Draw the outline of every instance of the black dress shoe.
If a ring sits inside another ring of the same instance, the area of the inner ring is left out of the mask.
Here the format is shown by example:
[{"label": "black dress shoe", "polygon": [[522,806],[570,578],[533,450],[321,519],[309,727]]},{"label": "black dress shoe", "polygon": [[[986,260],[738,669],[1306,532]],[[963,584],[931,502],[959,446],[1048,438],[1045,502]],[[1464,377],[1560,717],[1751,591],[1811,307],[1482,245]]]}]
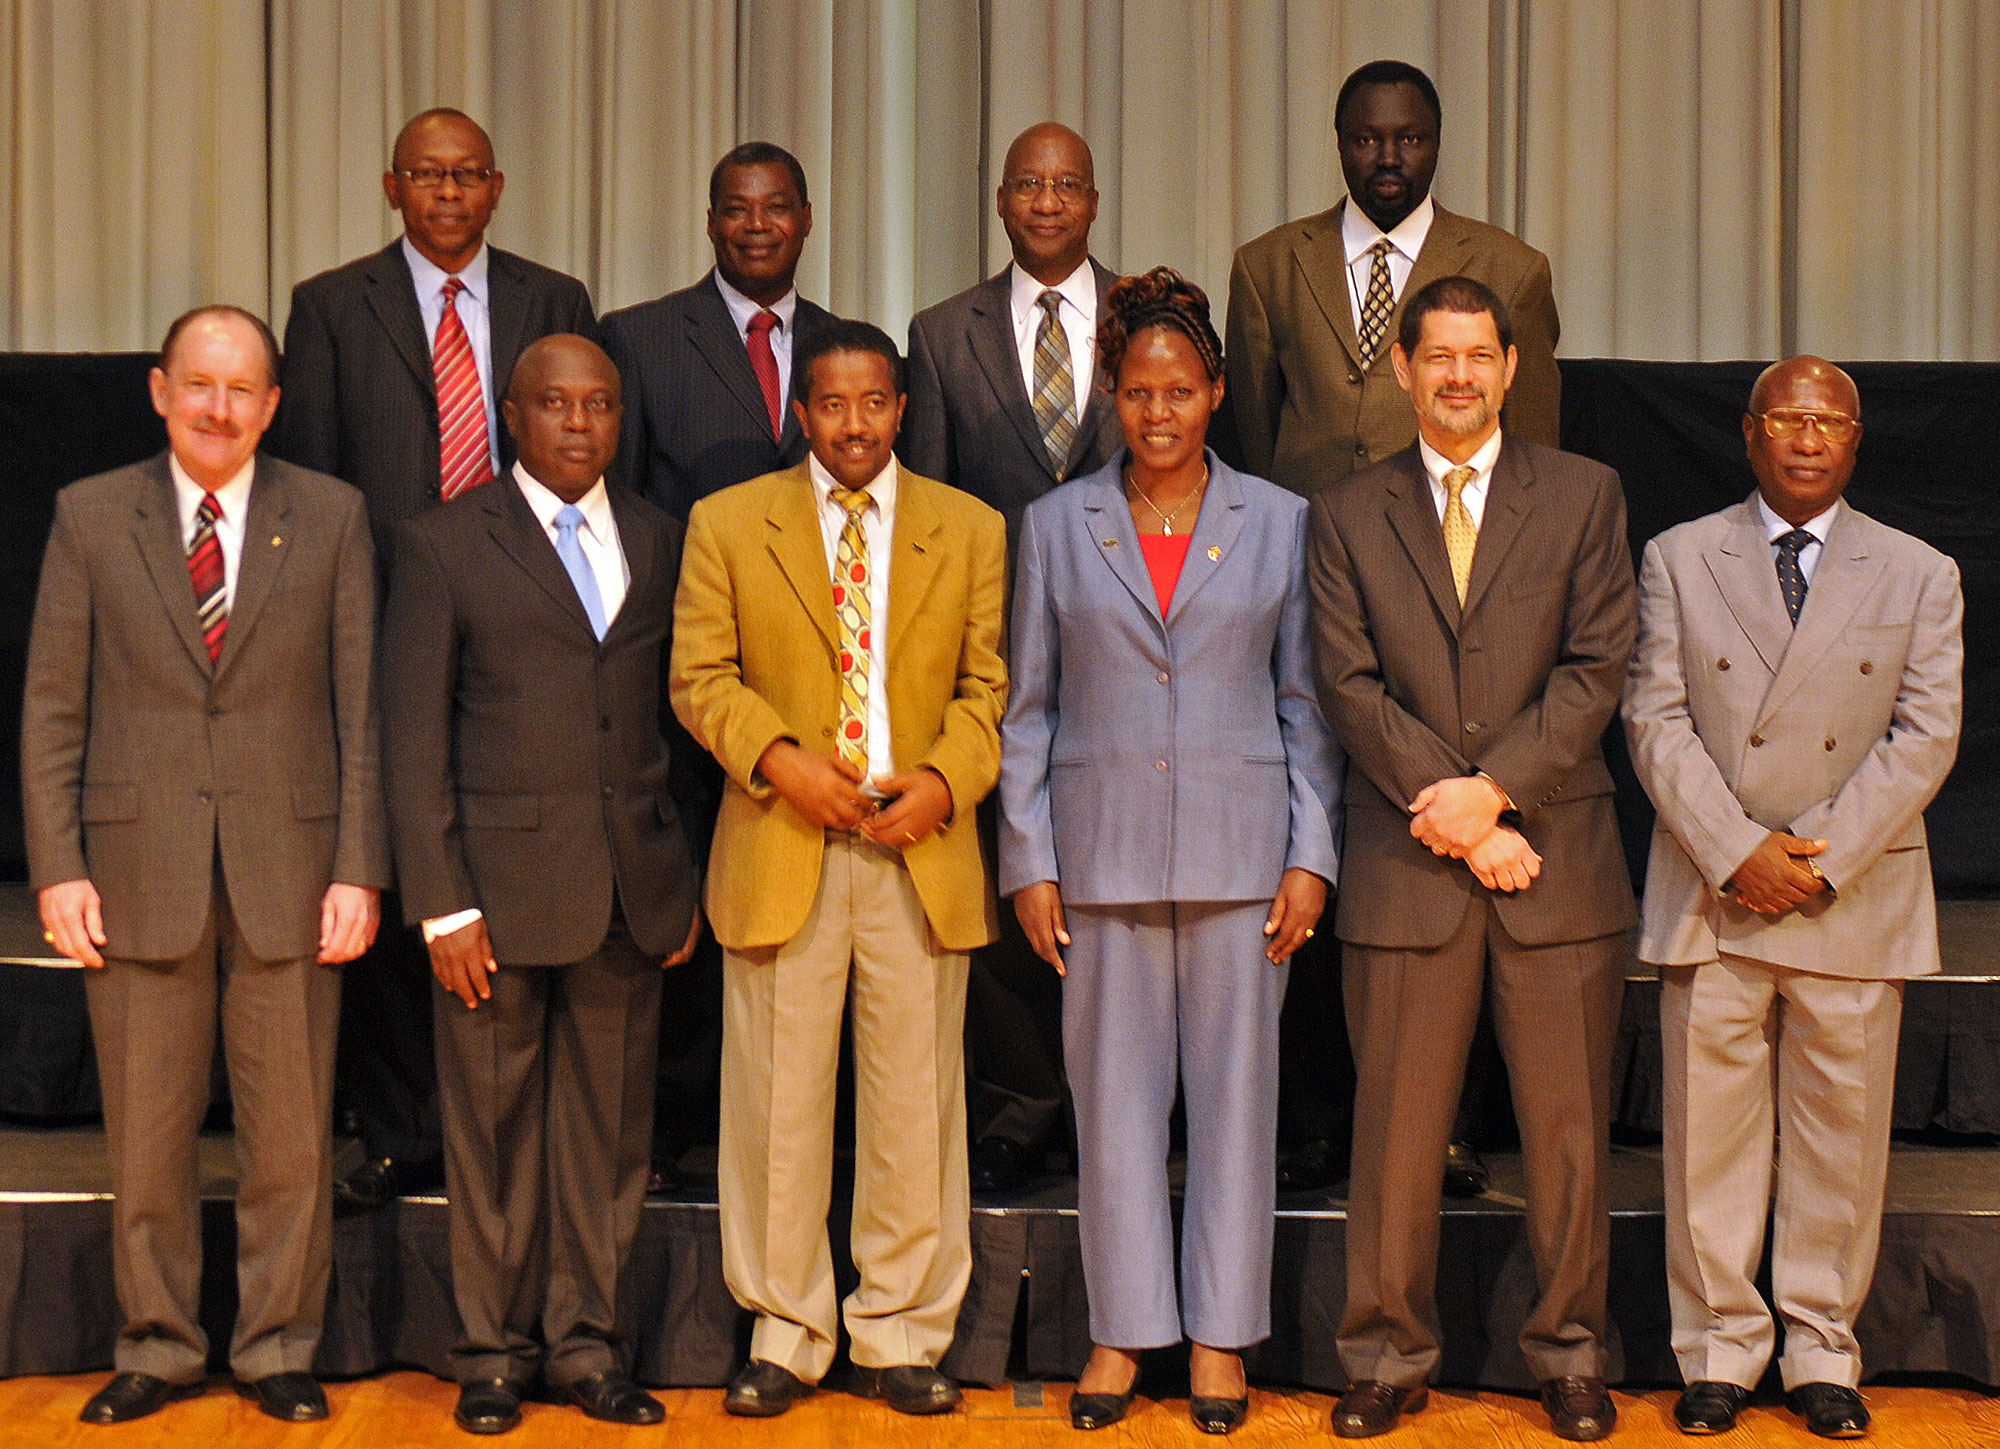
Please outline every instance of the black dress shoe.
[{"label": "black dress shoe", "polygon": [[434,1159],[414,1161],[381,1158],[369,1160],[333,1184],[332,1195],[335,1216],[349,1216],[373,1212],[402,1196],[437,1191],[443,1184],[442,1164]]},{"label": "black dress shoe", "polygon": [[1816,1382],[1799,1385],[1786,1394],[1786,1406],[1803,1417],[1809,1430],[1817,1436],[1831,1438],[1858,1438],[1866,1434],[1870,1423],[1870,1415],[1861,1396],[1853,1389],[1833,1383]]},{"label": "black dress shoe", "polygon": [[961,1394],[957,1385],[930,1366],[919,1364],[893,1366],[876,1369],[855,1367],[854,1392],[861,1398],[882,1398],[893,1410],[910,1415],[929,1415],[947,1412],[959,1406]]},{"label": "black dress shoe", "polygon": [[1132,1384],[1122,1393],[1090,1393],[1079,1391],[1072,1394],[1070,1401],[1070,1418],[1073,1429],[1088,1431],[1104,1428],[1117,1423],[1125,1417],[1137,1393],[1139,1375],[1135,1368]]},{"label": "black dress shoe", "polygon": [[1541,1386],[1541,1399],[1556,1435],[1569,1441],[1586,1442],[1600,1440],[1610,1434],[1616,1422],[1616,1407],[1600,1377],[1570,1375],[1544,1381]]},{"label": "black dress shoe", "polygon": [[1692,1435],[1712,1435],[1726,1433],[1735,1427],[1737,1417],[1751,1397],[1751,1391],[1733,1383],[1703,1380],[1689,1383],[1676,1402],[1673,1413],[1676,1424],[1682,1433]]},{"label": "black dress shoe", "polygon": [[629,1378],[617,1371],[601,1371],[562,1388],[561,1392],[590,1418],[625,1425],[649,1425],[661,1423],[665,1416],[664,1406]]},{"label": "black dress shoe", "polygon": [[524,1386],[503,1377],[463,1382],[453,1416],[458,1427],[468,1433],[492,1435],[508,1432],[520,1424]]},{"label": "black dress shoe", "polygon": [[814,1388],[781,1366],[768,1361],[752,1359],[732,1379],[726,1391],[724,1402],[725,1411],[733,1415],[749,1417],[774,1417],[785,1412],[796,1402],[812,1393]]},{"label": "black dress shoe", "polygon": [[981,1193],[1003,1193],[1018,1190],[1042,1165],[1041,1154],[1023,1145],[1002,1137],[987,1137],[974,1144],[969,1161],[970,1190]]},{"label": "black dress shoe", "polygon": [[323,1420],[329,1417],[329,1408],[323,1390],[310,1374],[302,1372],[281,1372],[250,1381],[236,1380],[236,1389],[242,1396],[253,1401],[267,1415],[284,1422],[299,1423]]},{"label": "black dress shoe", "polygon": [[186,1384],[175,1384],[143,1372],[127,1371],[115,1374],[105,1387],[89,1399],[79,1416],[81,1421],[89,1424],[106,1425],[127,1422],[151,1415],[169,1402],[196,1397],[203,1393],[204,1383],[200,1380]]},{"label": "black dress shoe", "polygon": [[1247,1394],[1238,1398],[1224,1398],[1196,1395],[1190,1399],[1190,1418],[1203,1433],[1225,1435],[1231,1432],[1248,1418],[1249,1400]]},{"label": "black dress shoe", "polygon": [[1336,1404],[1331,1417],[1331,1428],[1335,1436],[1345,1438],[1374,1437],[1395,1428],[1399,1414],[1416,1414],[1427,1404],[1427,1386],[1404,1389],[1378,1381],[1360,1381],[1349,1387]]},{"label": "black dress shoe", "polygon": [[1478,1197],[1486,1193],[1489,1183],[1489,1171],[1478,1152],[1466,1142],[1451,1142],[1447,1148],[1443,1186],[1444,1195],[1458,1200]]},{"label": "black dress shoe", "polygon": [[1277,1168],[1277,1187],[1283,1191],[1322,1191],[1332,1187],[1343,1174],[1333,1144],[1325,1139],[1312,1139],[1302,1143],[1280,1158]]}]

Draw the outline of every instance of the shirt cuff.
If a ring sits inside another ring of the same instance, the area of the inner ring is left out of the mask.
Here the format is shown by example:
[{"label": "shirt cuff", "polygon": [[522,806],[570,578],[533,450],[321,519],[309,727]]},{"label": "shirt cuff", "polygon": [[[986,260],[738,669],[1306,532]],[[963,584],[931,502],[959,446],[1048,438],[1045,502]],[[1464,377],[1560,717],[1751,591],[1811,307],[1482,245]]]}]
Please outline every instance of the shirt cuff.
[{"label": "shirt cuff", "polygon": [[482,918],[483,912],[478,908],[472,908],[425,920],[421,924],[422,934],[427,945],[442,936],[448,935]]}]

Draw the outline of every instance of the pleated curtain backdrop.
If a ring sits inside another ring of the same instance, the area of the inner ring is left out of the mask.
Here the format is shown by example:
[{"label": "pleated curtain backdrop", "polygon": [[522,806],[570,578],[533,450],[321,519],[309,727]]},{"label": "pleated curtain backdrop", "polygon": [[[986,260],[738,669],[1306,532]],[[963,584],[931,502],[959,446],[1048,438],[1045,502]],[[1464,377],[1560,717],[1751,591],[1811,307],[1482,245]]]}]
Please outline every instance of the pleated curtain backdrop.
[{"label": "pleated curtain backdrop", "polygon": [[144,349],[185,306],[218,298],[262,310],[281,326],[293,282],[387,242],[399,229],[380,195],[388,142],[406,116],[435,103],[461,106],[488,125],[508,181],[493,240],[583,278],[605,310],[686,285],[707,267],[705,180],[714,158],[740,139],[778,140],[804,162],[816,210],[800,281],[808,296],[901,333],[911,312],[999,268],[1007,251],[990,199],[1008,140],[1050,116],[1080,129],[1095,149],[1102,203],[1094,250],[1114,267],[1176,264],[1222,298],[1235,245],[1341,194],[1331,114],[1339,80],[1362,60],[1395,55],[1430,70],[1444,97],[1440,201],[1513,230],[1552,256],[1567,354],[1702,360],[1814,350],[1845,358],[1958,360],[2000,355],[2000,0],[834,0],[0,0],[0,195],[8,256],[0,303],[0,346],[21,350]]}]

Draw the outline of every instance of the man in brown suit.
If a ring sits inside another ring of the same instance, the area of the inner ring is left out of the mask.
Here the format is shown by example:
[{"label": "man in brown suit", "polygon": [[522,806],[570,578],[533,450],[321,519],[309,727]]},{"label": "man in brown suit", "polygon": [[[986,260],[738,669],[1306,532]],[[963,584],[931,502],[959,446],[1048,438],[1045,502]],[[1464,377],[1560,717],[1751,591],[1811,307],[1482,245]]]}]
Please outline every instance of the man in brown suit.
[{"label": "man in brown suit", "polygon": [[373,698],[374,573],[365,506],[355,488],[255,452],[278,402],[276,343],[263,322],[233,307],[206,307],[173,323],[149,383],[170,440],[166,454],[63,489],[43,565],[26,681],[21,754],[27,847],[47,940],[85,968],[112,1173],[115,1278],[124,1325],[113,1352],[118,1373],[83,1409],[86,1423],[120,1423],[201,1391],[208,1346],[197,1319],[202,1240],[194,1164],[219,1016],[236,1111],[240,1304],[229,1357],[241,1390],[285,1421],[325,1418],[327,1403],[311,1374],[331,1269],[330,1110],[340,971],[373,940],[388,867]]},{"label": "man in brown suit", "polygon": [[1609,1432],[1616,1415],[1602,1382],[1608,1241],[1608,1071],[1622,988],[1621,934],[1635,919],[1599,740],[1614,713],[1635,634],[1635,589],[1618,478],[1609,468],[1505,434],[1499,410],[1518,363],[1505,304],[1476,280],[1446,277],[1408,302],[1392,354],[1397,377],[1416,405],[1419,444],[1316,495],[1308,517],[1317,681],[1322,707],[1348,754],[1343,881],[1336,922],[1358,1082],[1348,1240],[1347,1298],[1338,1344],[1352,1384],[1333,1414],[1336,1435],[1370,1437],[1421,1407],[1439,1352],[1434,1290],[1443,1153],[1488,973],[1498,1035],[1512,1081],[1527,1174],[1529,1231],[1542,1289],[1520,1341],[1558,1435],[1591,1440]]}]

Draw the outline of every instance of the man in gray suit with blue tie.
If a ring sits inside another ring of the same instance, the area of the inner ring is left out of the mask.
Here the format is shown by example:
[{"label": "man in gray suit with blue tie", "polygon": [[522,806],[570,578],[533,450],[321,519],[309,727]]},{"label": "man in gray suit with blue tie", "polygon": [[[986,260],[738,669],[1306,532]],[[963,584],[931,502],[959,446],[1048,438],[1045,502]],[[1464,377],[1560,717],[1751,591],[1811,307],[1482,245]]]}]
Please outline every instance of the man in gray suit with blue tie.
[{"label": "man in gray suit with blue tie", "polygon": [[1773,1316],[1755,1287],[1772,1187],[1774,1126],[1784,1142],[1777,1169],[1771,1289],[1786,1332],[1780,1364],[1790,1406],[1822,1437],[1858,1437],[1868,1426],[1854,1322],[1873,1277],[1883,1203],[1903,980],[1939,970],[1936,919],[1923,813],[1954,762],[1961,722],[1962,604],[1957,568],[1948,557],[1842,502],[1861,434],[1858,391],[1844,371],[1812,356],[1778,362],[1757,380],[1742,427],[1758,491],[1742,503],[1663,533],[1645,549],[1638,644],[1623,699],[1632,760],[1656,807],[1639,954],[1662,968],[1668,1270],[1674,1348],[1687,1384],[1674,1413],[1684,1433],[1727,1432],[1777,1347]]}]

